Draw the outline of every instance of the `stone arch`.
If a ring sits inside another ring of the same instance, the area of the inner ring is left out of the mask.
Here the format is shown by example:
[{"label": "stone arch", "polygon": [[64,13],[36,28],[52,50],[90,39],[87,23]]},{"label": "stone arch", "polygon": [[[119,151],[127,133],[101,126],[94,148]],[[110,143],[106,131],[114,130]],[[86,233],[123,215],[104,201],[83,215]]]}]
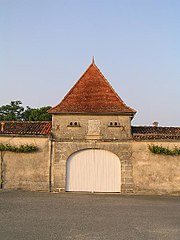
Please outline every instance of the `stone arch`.
[{"label": "stone arch", "polygon": [[54,165],[53,175],[54,175],[53,189],[56,190],[56,189],[60,189],[65,192],[66,186],[66,173],[67,161],[68,159],[73,153],[87,149],[98,149],[112,152],[114,154],[119,158],[121,166],[121,189],[123,193],[129,193],[133,192],[133,169],[132,165],[131,148],[131,144],[127,143],[128,142],[122,143],[118,143],[116,144],[107,142],[107,143],[98,142],[98,143],[94,141],[90,142],[85,142],[79,143],[81,142],[62,143],[58,143],[59,145],[55,147],[59,150],[58,151],[54,156],[54,160],[57,164]]},{"label": "stone arch", "polygon": [[76,147],[68,149],[66,156],[66,162],[70,156],[76,152],[82,151],[88,149],[96,149],[103,150],[111,152],[117,156],[119,159],[119,155],[118,151],[115,151],[115,150],[105,146],[96,146],[98,145],[94,146],[91,145],[89,146]]}]

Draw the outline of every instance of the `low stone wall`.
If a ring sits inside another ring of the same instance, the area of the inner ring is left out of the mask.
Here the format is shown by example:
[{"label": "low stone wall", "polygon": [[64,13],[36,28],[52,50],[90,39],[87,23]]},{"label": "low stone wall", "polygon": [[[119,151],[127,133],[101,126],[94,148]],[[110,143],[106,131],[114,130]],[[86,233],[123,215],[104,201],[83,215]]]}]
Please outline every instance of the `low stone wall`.
[{"label": "low stone wall", "polygon": [[15,146],[27,144],[32,144],[38,146],[38,151],[31,153],[17,153],[11,152],[5,151],[7,152],[1,152],[1,168],[0,170],[2,178],[2,187],[5,189],[16,189],[36,191],[48,191],[49,189],[49,141],[48,137],[41,137],[37,136],[33,137],[25,137],[21,136],[19,137],[5,136],[0,136],[0,143],[7,144],[15,145]]},{"label": "low stone wall", "polygon": [[134,193],[147,194],[180,194],[180,156],[171,156],[159,154],[155,154],[151,153],[147,145],[152,144],[165,147],[174,148],[175,146],[180,147],[180,142],[167,141],[165,142],[160,141],[158,142],[150,142],[141,141],[137,142],[133,142],[132,145],[133,158],[132,159],[133,167]]},{"label": "low stone wall", "polygon": [[[149,194],[180,194],[180,156],[171,156],[154,154],[148,149],[148,145],[151,144],[172,148],[176,146],[180,148],[180,141],[169,141],[139,141],[111,142],[91,141],[53,142],[52,149],[52,190],[56,190],[58,188],[66,190],[66,165],[68,157],[75,152],[81,150],[91,148],[107,150],[116,154],[119,158],[121,162],[121,183],[122,193]],[[4,189],[16,189],[36,191],[49,191],[50,181],[50,142],[48,137],[36,136],[27,137],[23,136],[0,136],[0,143],[13,145],[17,146],[23,144],[33,144],[38,147],[38,151],[33,153],[23,153],[1,152],[1,157],[0,172],[2,177]]]}]

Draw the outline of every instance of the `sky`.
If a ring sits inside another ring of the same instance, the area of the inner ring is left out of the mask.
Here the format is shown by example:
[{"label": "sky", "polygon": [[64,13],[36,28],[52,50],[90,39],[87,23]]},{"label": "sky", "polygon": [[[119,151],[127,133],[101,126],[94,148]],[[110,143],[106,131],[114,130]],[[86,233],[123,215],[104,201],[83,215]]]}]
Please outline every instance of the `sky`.
[{"label": "sky", "polygon": [[39,107],[58,104],[92,62],[92,56],[95,56],[95,63],[115,90],[127,105],[137,110],[132,125],[152,125],[153,121],[158,121],[160,126],[180,126],[180,0],[174,0],[0,0],[0,106],[8,104],[13,100],[21,100],[24,106]]}]

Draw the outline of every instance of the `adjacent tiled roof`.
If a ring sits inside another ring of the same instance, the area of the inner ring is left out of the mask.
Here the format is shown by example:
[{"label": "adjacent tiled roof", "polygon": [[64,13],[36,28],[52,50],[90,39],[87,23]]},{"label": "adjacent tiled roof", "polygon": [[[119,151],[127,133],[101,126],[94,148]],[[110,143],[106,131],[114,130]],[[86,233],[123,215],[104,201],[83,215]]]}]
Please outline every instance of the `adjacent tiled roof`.
[{"label": "adjacent tiled roof", "polygon": [[161,127],[143,126],[133,126],[132,129],[133,138],[136,140],[148,140],[165,139],[173,139],[180,140],[180,127]]},{"label": "adjacent tiled roof", "polygon": [[49,135],[51,131],[52,123],[50,122],[45,121],[43,122],[39,122],[21,121],[17,121],[12,122],[10,121],[2,122],[1,120],[0,125],[0,135],[12,134],[23,135]]},{"label": "adjacent tiled roof", "polygon": [[137,112],[135,110],[127,106],[126,105],[114,90],[109,83],[105,78],[93,61],[92,63],[85,72],[68,93],[60,103],[56,106],[52,108],[47,112],[52,113],[124,113],[133,115]]},{"label": "adjacent tiled roof", "polygon": [[[16,122],[16,121],[12,122],[8,121],[0,121],[0,135],[5,135],[9,134],[16,135],[48,135],[51,133],[52,123],[46,121],[38,122],[20,121]],[[132,126],[132,131],[133,139],[138,140],[150,140],[167,139],[171,139],[180,140],[180,127],[162,127],[142,126]]]}]

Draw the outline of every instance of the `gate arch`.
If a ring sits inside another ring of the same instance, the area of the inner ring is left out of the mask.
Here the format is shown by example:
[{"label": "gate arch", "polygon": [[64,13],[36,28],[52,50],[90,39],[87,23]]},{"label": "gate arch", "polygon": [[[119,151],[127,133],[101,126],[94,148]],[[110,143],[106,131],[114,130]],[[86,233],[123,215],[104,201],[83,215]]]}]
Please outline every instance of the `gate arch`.
[{"label": "gate arch", "polygon": [[81,150],[74,153],[69,157],[67,161],[66,171],[66,191],[79,191],[100,192],[121,192],[121,164],[120,160],[117,155],[111,152],[106,150],[96,149],[84,149],[86,150]]}]

